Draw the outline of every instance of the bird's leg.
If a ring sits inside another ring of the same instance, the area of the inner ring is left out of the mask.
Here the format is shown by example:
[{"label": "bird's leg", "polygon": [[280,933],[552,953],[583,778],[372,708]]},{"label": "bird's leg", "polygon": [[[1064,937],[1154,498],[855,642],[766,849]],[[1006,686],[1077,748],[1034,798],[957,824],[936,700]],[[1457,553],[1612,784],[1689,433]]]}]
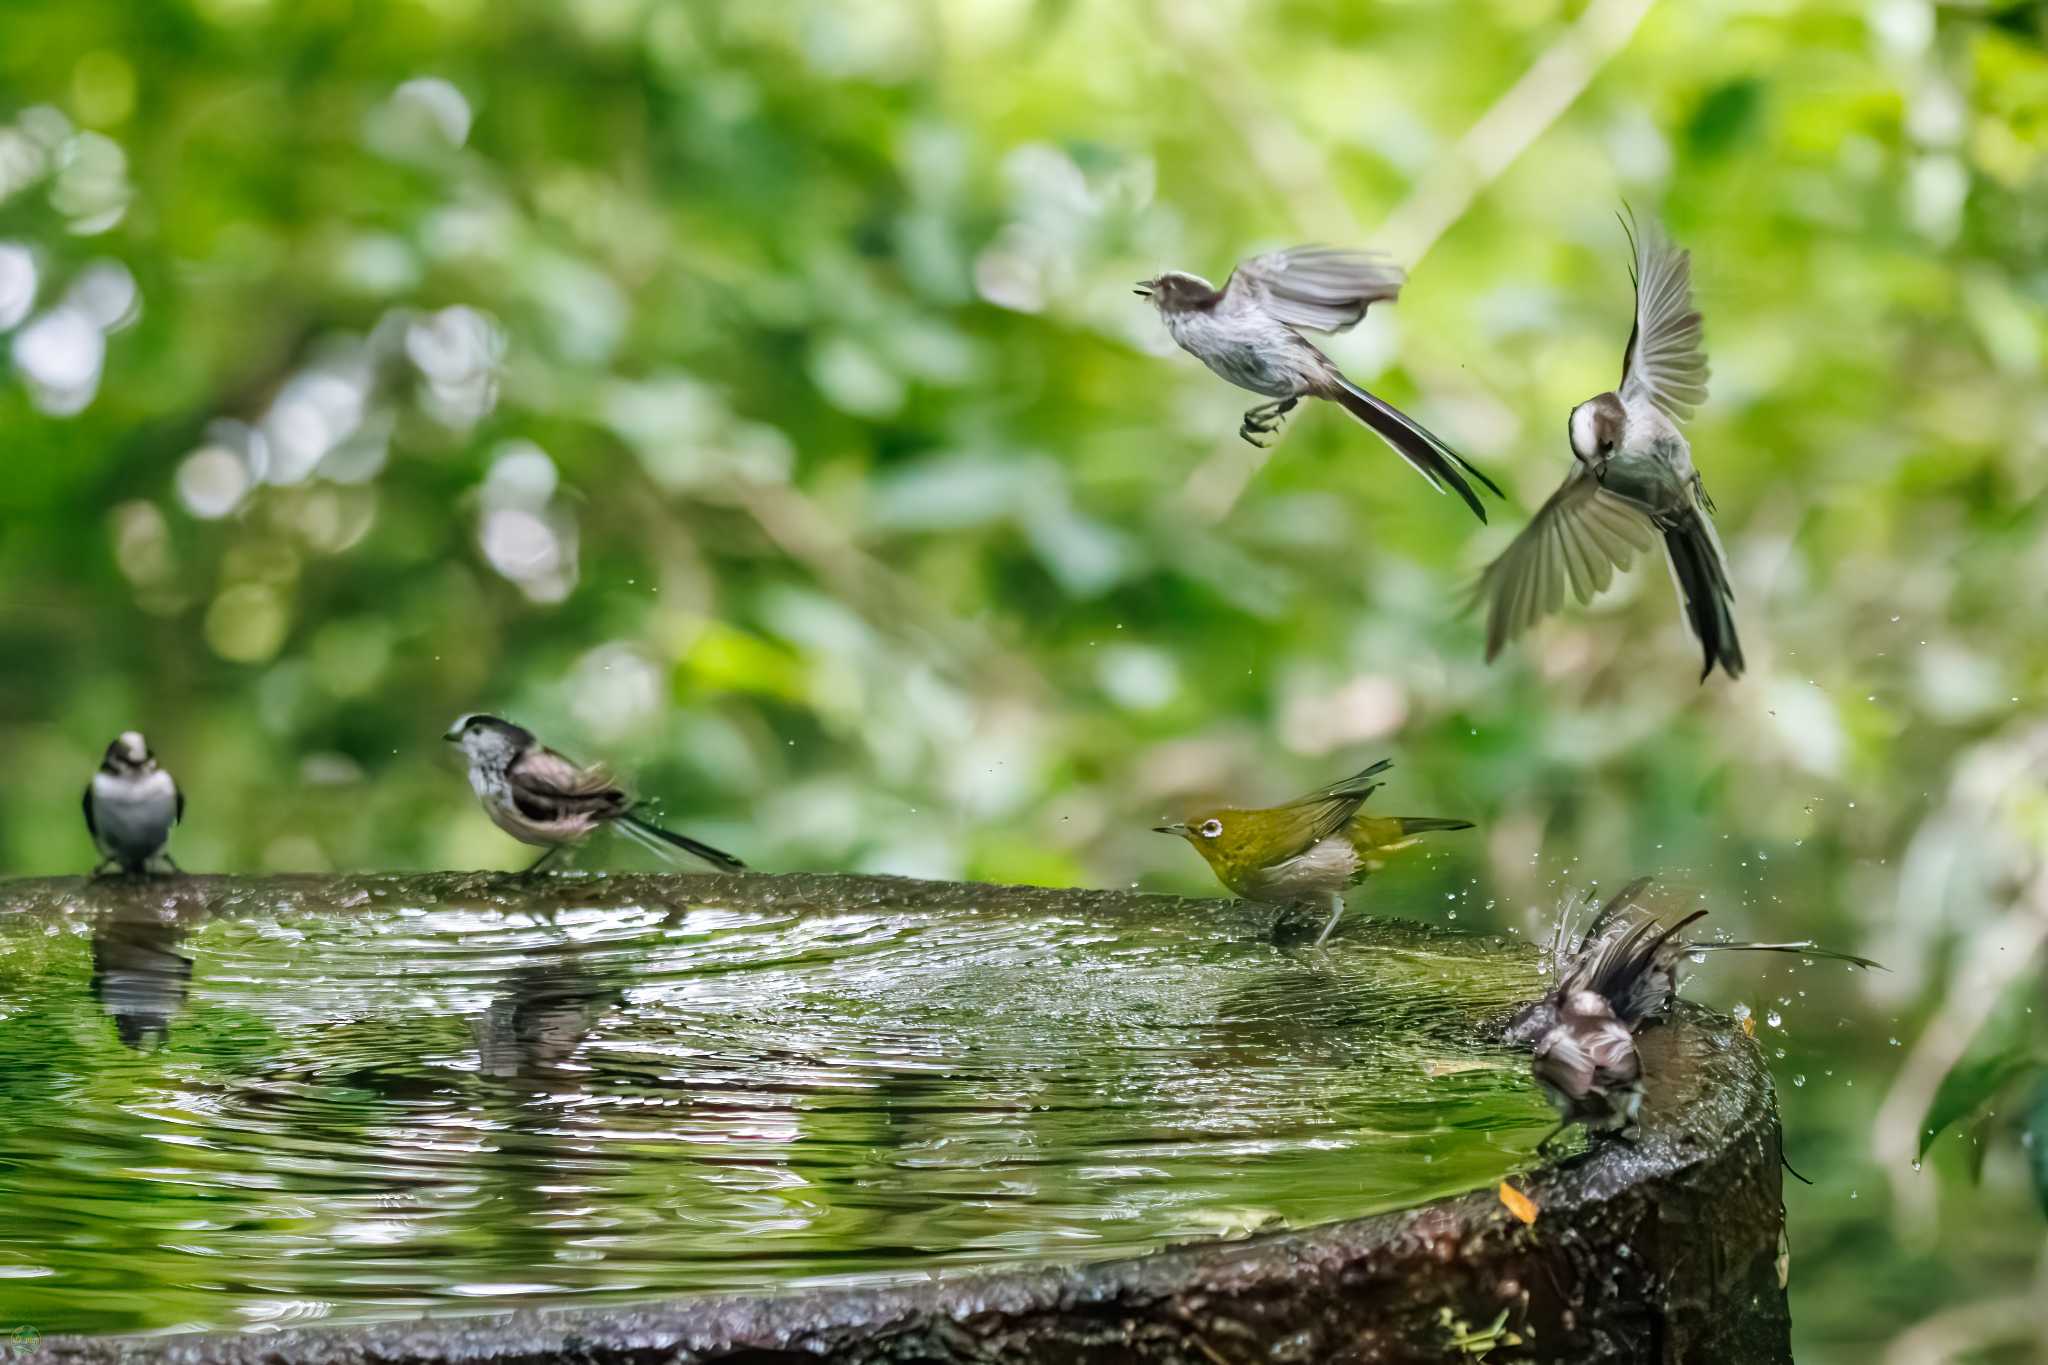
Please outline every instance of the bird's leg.
[{"label": "bird's leg", "polygon": [[1329,896],[1331,911],[1329,918],[1315,942],[1314,947],[1321,947],[1335,928],[1345,909],[1345,902],[1341,892],[1331,892]]},{"label": "bird's leg", "polygon": [[523,878],[532,876],[536,872],[562,849],[565,845],[557,844],[551,846],[531,864],[519,874]]},{"label": "bird's leg", "polygon": [[111,874],[116,869],[116,860],[108,856],[96,864],[89,875],[89,879],[96,880]]},{"label": "bird's leg", "polygon": [[1289,397],[1256,407],[1246,412],[1240,430],[1240,437],[1256,447],[1264,448],[1265,443],[1257,438],[1275,433],[1286,416],[1298,403],[1298,397]]}]

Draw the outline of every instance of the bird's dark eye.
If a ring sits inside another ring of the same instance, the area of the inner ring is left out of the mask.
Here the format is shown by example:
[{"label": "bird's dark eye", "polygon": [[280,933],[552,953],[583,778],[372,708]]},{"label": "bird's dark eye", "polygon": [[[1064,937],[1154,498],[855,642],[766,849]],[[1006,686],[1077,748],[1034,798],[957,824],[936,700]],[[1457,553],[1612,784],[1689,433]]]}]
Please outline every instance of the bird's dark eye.
[{"label": "bird's dark eye", "polygon": [[1220,820],[1212,818],[1204,822],[1199,828],[1199,832],[1203,837],[1212,839],[1220,836],[1223,826]]}]

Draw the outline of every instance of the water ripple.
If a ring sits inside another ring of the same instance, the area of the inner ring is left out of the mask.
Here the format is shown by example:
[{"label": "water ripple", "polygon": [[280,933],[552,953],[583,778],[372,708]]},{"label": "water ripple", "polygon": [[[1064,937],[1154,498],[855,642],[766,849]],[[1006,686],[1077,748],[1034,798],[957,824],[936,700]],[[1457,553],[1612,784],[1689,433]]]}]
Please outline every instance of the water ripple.
[{"label": "water ripple", "polygon": [[278,1327],[697,1290],[921,1277],[935,1270],[1134,1252],[1188,1238],[1358,1215],[1488,1183],[1524,1160],[1548,1120],[1521,1067],[1481,1038],[1480,1021],[1510,1002],[1526,976],[1450,939],[1422,947],[1361,933],[1315,954],[1204,920],[969,914],[924,902],[825,915],[584,903],[572,889],[543,913],[396,904],[382,892],[331,909],[240,893],[225,913],[123,905],[47,918],[0,910],[0,1056],[0,1318],[50,1331]]}]

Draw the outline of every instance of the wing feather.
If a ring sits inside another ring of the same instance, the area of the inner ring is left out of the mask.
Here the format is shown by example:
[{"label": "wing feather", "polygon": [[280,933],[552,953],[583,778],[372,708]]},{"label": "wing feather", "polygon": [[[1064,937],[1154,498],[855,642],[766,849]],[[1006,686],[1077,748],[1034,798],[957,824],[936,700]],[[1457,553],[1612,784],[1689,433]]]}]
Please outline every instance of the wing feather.
[{"label": "wing feather", "polygon": [[1615,571],[1629,568],[1635,555],[1655,544],[1655,529],[1650,519],[1629,501],[1603,487],[1577,463],[1570,475],[1508,547],[1483,571],[1474,590],[1474,600],[1487,603],[1487,659],[1495,658],[1506,643],[1561,606],[1567,587],[1582,605],[1611,583]]},{"label": "wing feather", "polygon": [[529,749],[507,769],[507,777],[514,803],[521,812],[534,820],[552,821],[580,814],[604,818],[625,811],[629,799],[601,764],[585,768],[554,751],[536,746]]},{"label": "wing feather", "polygon": [[1275,850],[1283,850],[1274,862],[1303,853],[1344,828],[1381,784],[1370,780],[1392,766],[1391,760],[1382,760],[1357,773],[1260,813],[1267,817],[1267,836]]},{"label": "wing feather", "polygon": [[1299,831],[1297,852],[1304,852],[1347,826],[1370,797],[1383,784],[1370,780],[1392,767],[1391,759],[1382,759],[1361,771],[1288,803],[1289,807],[1307,817]]},{"label": "wing feather", "polygon": [[536,747],[528,750],[509,770],[525,787],[547,795],[572,797],[596,795],[617,787],[608,770],[602,764],[583,767],[550,749]]},{"label": "wing feather", "polygon": [[1329,798],[1357,795],[1362,799],[1382,784],[1370,781],[1394,766],[1392,759],[1381,759],[1355,774],[1338,780],[1303,796],[1288,805],[1304,805]]},{"label": "wing feather", "polygon": [[1620,395],[1625,403],[1648,399],[1675,420],[1689,419],[1706,397],[1709,370],[1702,343],[1702,317],[1692,304],[1689,252],[1674,245],[1654,217],[1630,232],[1633,256],[1631,273],[1636,287],[1635,321],[1626,353]]},{"label": "wing feather", "polygon": [[1268,253],[1241,261],[1223,287],[1223,307],[1233,307],[1255,300],[1289,326],[1325,333],[1342,332],[1359,323],[1372,303],[1396,299],[1405,277],[1400,269],[1375,253],[1312,245],[1305,245]]}]

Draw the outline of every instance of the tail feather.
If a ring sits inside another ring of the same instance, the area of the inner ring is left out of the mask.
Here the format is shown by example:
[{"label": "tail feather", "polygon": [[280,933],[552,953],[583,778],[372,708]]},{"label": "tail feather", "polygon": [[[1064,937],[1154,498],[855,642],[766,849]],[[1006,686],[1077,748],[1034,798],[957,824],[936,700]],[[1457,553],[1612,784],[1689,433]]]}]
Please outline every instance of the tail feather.
[{"label": "tail feather", "polygon": [[1841,951],[1823,948],[1809,941],[1796,941],[1780,943],[1734,942],[1710,942],[1689,942],[1684,945],[1686,952],[1733,951],[1758,951],[1782,953],[1845,962],[1867,969],[1889,971],[1882,964],[1874,960]]},{"label": "tail feather", "polygon": [[1381,436],[1408,463],[1441,490],[1455,490],[1482,522],[1487,520],[1486,510],[1471,486],[1459,472],[1461,467],[1498,496],[1505,496],[1494,482],[1440,439],[1394,407],[1338,375],[1332,398],[1355,418]]},{"label": "tail feather", "polygon": [[1732,679],[1741,677],[1745,664],[1732,612],[1733,593],[1719,548],[1703,512],[1690,509],[1660,523],[1666,541],[1667,560],[1691,629],[1702,645],[1704,660],[1701,682],[1718,666]]},{"label": "tail feather", "polygon": [[1391,817],[1399,822],[1401,834],[1406,835],[1437,831],[1455,831],[1475,828],[1473,822],[1467,820],[1431,817],[1404,817]]},{"label": "tail feather", "polygon": [[619,816],[619,823],[626,832],[647,847],[668,857],[668,849],[678,849],[714,865],[729,870],[745,870],[746,865],[737,857],[687,836],[672,832],[632,814]]}]

